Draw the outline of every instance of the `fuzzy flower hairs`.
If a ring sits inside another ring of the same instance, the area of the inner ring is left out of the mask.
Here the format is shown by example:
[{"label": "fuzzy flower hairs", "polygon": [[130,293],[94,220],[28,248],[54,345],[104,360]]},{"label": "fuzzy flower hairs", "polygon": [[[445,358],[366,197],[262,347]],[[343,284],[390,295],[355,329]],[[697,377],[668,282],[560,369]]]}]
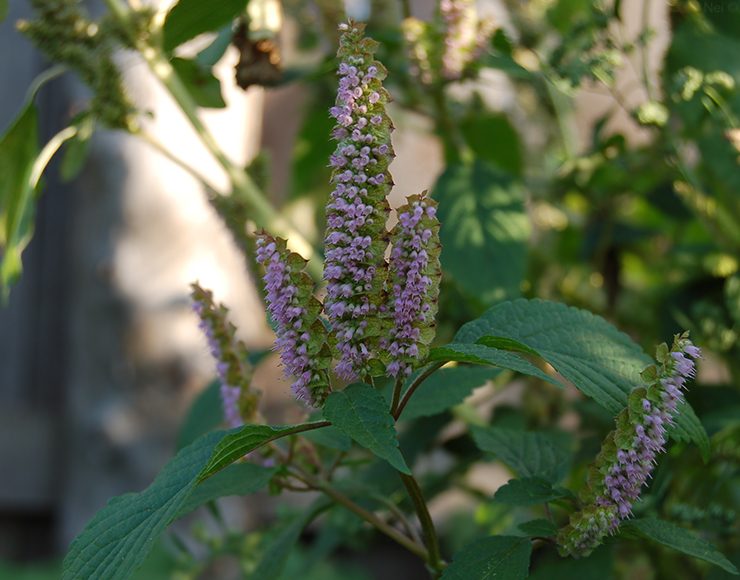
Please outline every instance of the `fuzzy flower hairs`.
[{"label": "fuzzy flower hairs", "polygon": [[686,333],[676,336],[671,350],[664,343],[657,348],[657,361],[660,366],[649,365],[641,374],[648,387],[635,387],[629,395],[627,408],[618,415],[616,420],[617,428],[608,435],[595,462],[589,466],[587,482],[579,496],[587,507],[571,515],[569,524],[560,531],[557,538],[562,555],[586,556],[601,543],[606,535],[616,533],[620,520],[630,516],[633,503],[639,499],[640,491],[654,466],[657,453],[665,450],[666,427],[672,425],[686,380],[695,376],[694,359],[701,358],[700,349],[693,345]]}]

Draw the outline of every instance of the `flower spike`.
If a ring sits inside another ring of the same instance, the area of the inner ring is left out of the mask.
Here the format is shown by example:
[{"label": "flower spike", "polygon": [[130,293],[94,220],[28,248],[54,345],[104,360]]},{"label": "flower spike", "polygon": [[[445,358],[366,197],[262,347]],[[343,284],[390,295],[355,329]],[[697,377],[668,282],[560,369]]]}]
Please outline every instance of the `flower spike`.
[{"label": "flower spike", "polygon": [[322,308],[321,304],[312,294],[313,280],[303,271],[307,262],[299,255],[288,250],[285,240],[271,236],[261,229],[257,234],[257,261],[265,266],[266,272],[264,278],[268,310],[275,322],[277,339],[274,348],[280,352],[286,375],[295,378],[291,389],[294,396],[311,406],[321,407],[331,390],[327,371],[331,361],[331,354],[326,343],[326,329],[319,318]]},{"label": "flower spike", "polygon": [[325,237],[325,263],[324,278],[326,282],[325,312],[332,327],[329,341],[339,362],[335,370],[343,378],[352,379],[370,372],[370,354],[378,342],[381,328],[379,311],[384,299],[383,292],[386,275],[385,251],[388,243],[385,225],[390,211],[386,198],[393,184],[388,169],[393,154],[390,137],[393,128],[385,109],[390,97],[381,84],[386,75],[386,69],[372,57],[379,43],[363,36],[364,25],[351,22],[339,26],[343,33],[338,52],[340,78],[336,104],[329,112],[337,121],[333,136],[339,143],[329,162],[333,168],[332,183],[334,187],[327,205],[327,227]]},{"label": "flower spike", "polygon": [[221,386],[220,391],[225,419],[231,428],[249,424],[261,423],[261,417],[257,408],[260,396],[259,392],[251,386],[253,371],[247,359],[248,353],[245,344],[235,337],[235,326],[227,321],[228,309],[223,305],[216,306],[211,292],[202,288],[198,283],[192,283],[193,309],[201,319],[200,326],[206,335],[213,356],[217,362],[217,371]]},{"label": "flower spike", "polygon": [[558,539],[561,555],[586,556],[601,543],[606,535],[617,531],[620,520],[630,517],[633,503],[639,499],[640,490],[655,465],[657,453],[665,450],[666,426],[672,425],[686,380],[695,376],[695,365],[693,359],[701,358],[699,349],[692,344],[686,333],[676,336],[670,352],[664,343],[657,348],[657,358],[660,368],[650,364],[641,374],[648,387],[634,387],[628,398],[628,406],[616,418],[617,429],[608,435],[596,460],[588,468],[588,481],[580,493],[581,500],[588,505],[581,511],[571,515],[569,524],[559,531]]}]

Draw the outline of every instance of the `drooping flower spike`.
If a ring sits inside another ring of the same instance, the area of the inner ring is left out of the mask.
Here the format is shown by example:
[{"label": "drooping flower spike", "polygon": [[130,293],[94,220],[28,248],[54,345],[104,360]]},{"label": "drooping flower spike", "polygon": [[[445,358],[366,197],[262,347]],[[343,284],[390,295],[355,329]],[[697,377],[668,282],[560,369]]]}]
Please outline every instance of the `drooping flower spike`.
[{"label": "drooping flower spike", "polygon": [[641,374],[648,387],[634,387],[628,398],[628,407],[617,416],[617,429],[608,435],[595,462],[589,466],[587,483],[580,493],[581,500],[587,505],[584,509],[571,515],[569,524],[558,533],[558,544],[563,555],[586,556],[601,543],[606,535],[617,531],[620,520],[630,516],[632,507],[655,464],[657,453],[665,450],[666,426],[672,425],[686,380],[695,376],[695,365],[693,359],[701,358],[699,349],[692,344],[686,333],[676,336],[671,351],[664,343],[657,348],[657,358],[660,368],[650,364]]},{"label": "drooping flower spike", "polygon": [[393,154],[390,137],[393,127],[384,107],[391,99],[381,84],[386,75],[386,69],[372,57],[378,47],[377,41],[363,37],[364,25],[351,22],[339,26],[343,32],[338,52],[340,77],[336,104],[329,113],[338,121],[332,135],[339,142],[329,162],[333,168],[332,183],[334,187],[327,205],[327,226],[325,236],[325,262],[324,279],[326,283],[325,311],[332,328],[329,340],[338,363],[335,371],[343,378],[352,379],[370,372],[370,357],[378,342],[381,328],[379,310],[384,300],[383,292],[386,275],[385,251],[388,243],[385,225],[390,211],[386,198],[393,184],[388,169]]},{"label": "drooping flower spike", "polygon": [[398,208],[398,222],[391,234],[391,251],[388,282],[389,296],[384,327],[384,336],[380,343],[380,358],[386,365],[387,375],[392,377],[407,376],[428,356],[429,346],[434,337],[434,320],[437,310],[437,298],[441,279],[439,229],[440,225],[436,215],[437,203],[425,197],[425,193],[407,198],[407,204]]},{"label": "drooping flower spike", "polygon": [[253,370],[247,358],[248,352],[243,342],[235,337],[235,327],[227,319],[228,309],[223,305],[216,306],[211,292],[202,288],[198,283],[192,283],[193,308],[200,318],[200,327],[206,335],[213,356],[217,362],[216,367],[221,386],[220,391],[225,418],[230,427],[237,427],[247,424],[262,423],[257,407],[261,393],[251,386]]},{"label": "drooping flower spike", "polygon": [[287,249],[285,240],[273,237],[262,230],[257,232],[257,261],[266,267],[264,279],[268,309],[275,323],[276,340],[275,347],[280,353],[285,376],[294,378],[291,389],[294,396],[312,406],[320,408],[331,390],[327,369],[331,362],[331,354],[326,343],[327,332],[319,317],[323,306],[312,294],[314,283],[305,271],[306,260]]}]

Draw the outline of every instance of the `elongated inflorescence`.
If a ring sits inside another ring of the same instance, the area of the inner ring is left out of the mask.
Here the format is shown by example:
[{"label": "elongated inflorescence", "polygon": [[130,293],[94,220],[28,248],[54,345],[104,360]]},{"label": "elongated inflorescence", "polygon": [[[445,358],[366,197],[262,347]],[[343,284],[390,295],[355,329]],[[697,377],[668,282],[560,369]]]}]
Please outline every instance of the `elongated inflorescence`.
[{"label": "elongated inflorescence", "polygon": [[263,264],[267,270],[264,279],[268,309],[274,321],[276,336],[275,349],[280,352],[285,376],[295,377],[291,389],[295,396],[309,405],[319,407],[331,391],[327,370],[331,361],[331,354],[326,343],[326,330],[319,318],[323,305],[312,295],[314,283],[304,271],[306,260],[287,249],[285,240],[273,237],[263,231],[257,231],[257,261]]},{"label": "elongated inflorescence", "polygon": [[222,305],[216,306],[211,292],[202,288],[197,282],[192,287],[193,308],[200,318],[200,327],[207,337],[212,356],[216,359],[216,368],[221,385],[220,390],[225,419],[230,427],[238,427],[248,423],[257,423],[261,422],[257,407],[259,401],[260,393],[251,386],[253,371],[248,359],[248,352],[243,342],[235,337],[235,328],[227,319],[228,309]]},{"label": "elongated inflorescence", "polygon": [[651,365],[641,374],[649,387],[634,387],[628,398],[628,406],[617,418],[617,429],[609,434],[596,461],[589,466],[588,481],[579,494],[587,507],[571,516],[569,525],[559,531],[558,542],[562,553],[577,556],[586,556],[602,542],[604,537],[618,529],[620,520],[630,516],[633,504],[639,499],[641,487],[646,481],[656,462],[656,455],[665,449],[666,427],[672,425],[686,380],[695,376],[694,359],[700,358],[700,350],[691,343],[687,332],[676,337],[670,352],[665,344],[658,347],[657,358],[660,368]]},{"label": "elongated inflorescence", "polygon": [[422,194],[409,197],[406,204],[398,209],[398,222],[391,234],[391,251],[388,282],[389,294],[383,337],[380,342],[380,359],[386,363],[387,376],[397,377],[410,375],[415,367],[428,356],[429,345],[434,336],[434,320],[437,310],[437,298],[441,276],[439,258],[441,246],[439,240],[439,222],[436,217],[436,203]]},{"label": "elongated inflorescence", "polygon": [[390,97],[380,83],[386,74],[384,67],[372,58],[379,44],[363,36],[364,25],[351,23],[339,26],[344,31],[337,56],[341,59],[338,71],[340,78],[336,104],[330,112],[337,122],[332,136],[339,142],[331,158],[333,190],[327,208],[327,227],[325,237],[325,264],[326,296],[324,301],[325,311],[332,328],[329,340],[338,361],[336,371],[343,378],[352,379],[369,372],[369,360],[380,334],[379,308],[384,299],[383,292],[386,275],[384,253],[388,243],[385,226],[389,213],[386,197],[393,183],[387,168],[393,154],[390,139],[392,126],[384,108]]}]

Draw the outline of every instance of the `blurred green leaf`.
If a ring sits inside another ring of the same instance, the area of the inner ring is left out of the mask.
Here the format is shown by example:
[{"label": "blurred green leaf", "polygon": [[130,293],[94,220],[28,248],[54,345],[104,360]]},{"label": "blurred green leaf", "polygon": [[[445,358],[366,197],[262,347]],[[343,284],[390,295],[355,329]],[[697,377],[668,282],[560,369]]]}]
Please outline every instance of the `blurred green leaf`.
[{"label": "blurred green leaf", "polygon": [[529,538],[525,538],[509,536],[494,536],[477,540],[469,544],[454,556],[452,562],[445,569],[442,575],[442,580],[519,580],[527,577],[530,561],[532,546]]},{"label": "blurred green leaf", "polygon": [[198,106],[208,108],[225,108],[226,104],[223,98],[221,90],[221,83],[209,70],[201,68],[197,61],[175,57],[171,61],[171,63],[185,85]]},{"label": "blurred green leaf", "polygon": [[491,427],[482,427],[470,425],[471,432],[476,443],[481,450],[495,455],[521,478],[539,476],[551,483],[556,484],[563,478],[569,467],[570,461],[569,454],[555,445],[546,434]]},{"label": "blurred green leaf", "polygon": [[452,361],[476,364],[492,365],[511,370],[524,374],[533,376],[559,387],[564,388],[560,383],[530,363],[507,351],[478,344],[465,344],[453,343],[448,345],[431,349],[427,361]]},{"label": "blurred green leaf", "polygon": [[60,176],[62,180],[66,182],[70,181],[76,177],[84,166],[89,150],[92,136],[94,132],[95,124],[94,117],[88,116],[76,123],[77,129],[75,135],[66,142],[65,151],[60,166]]},{"label": "blurred green leaf", "polygon": [[464,289],[489,304],[507,297],[511,298],[519,295],[527,261],[527,243],[530,233],[530,223],[524,208],[524,193],[520,185],[510,176],[481,161],[470,164],[449,165],[435,185],[432,197],[439,202],[438,216],[442,224],[440,235],[443,248],[440,258],[444,272],[451,275]]},{"label": "blurred green leaf", "polygon": [[319,497],[284,529],[266,551],[258,568],[249,576],[249,580],[278,580],[281,576],[291,551],[298,540],[304,528],[323,511],[332,505],[332,501],[324,497]]},{"label": "blurred green leaf", "polygon": [[31,239],[33,232],[33,218],[35,211],[35,191],[30,184],[31,174],[39,151],[38,138],[38,115],[36,106],[31,99],[0,140],[0,247],[4,251],[0,267],[0,285],[6,298],[10,286],[16,282],[22,271],[21,254]]},{"label": "blurred green leaf", "polygon": [[0,0],[0,23],[2,23],[7,17],[9,10],[9,0]]},{"label": "blurred green leaf", "polygon": [[[613,571],[613,551],[611,546],[600,546],[591,555],[585,558],[561,558],[556,554],[548,555],[538,559],[536,566],[530,573],[529,580],[613,580],[617,578]],[[619,575],[620,579],[625,577]]]},{"label": "blurred green leaf", "polygon": [[335,391],[327,397],[323,411],[323,416],[341,431],[388,462],[401,472],[411,474],[398,448],[394,419],[390,414],[384,396],[368,385],[359,383],[351,385],[340,391]]},{"label": "blurred green leaf", "polygon": [[467,115],[460,123],[460,130],[466,142],[478,158],[491,164],[518,177],[521,177],[523,166],[521,146],[518,134],[510,122],[507,116],[503,114],[491,114],[487,112],[475,112]]},{"label": "blurred green leaf", "polygon": [[207,388],[200,393],[193,402],[180,429],[176,445],[178,451],[194,442],[199,437],[219,427],[224,422],[223,409],[220,393],[220,382],[216,380],[209,384]]},{"label": "blurred green leaf", "polygon": [[436,415],[462,402],[476,388],[499,375],[502,370],[495,368],[488,368],[460,366],[451,368],[442,368],[431,375],[420,385],[404,409],[401,417],[405,420]]},{"label": "blurred green leaf", "polygon": [[197,54],[194,60],[201,69],[209,71],[220,61],[232,41],[233,33],[231,22],[218,31],[217,35],[213,42]]},{"label": "blurred green leaf", "polygon": [[246,10],[247,0],[180,0],[168,13],[163,27],[164,39],[164,50],[168,53],[181,44],[203,33],[218,30],[230,23],[239,15]]},{"label": "blurred green leaf", "polygon": [[712,545],[706,541],[695,536],[685,529],[668,522],[650,518],[645,519],[631,520],[621,526],[622,530],[636,533],[638,535],[655,541],[665,546],[716,565],[728,572],[735,575],[740,575],[737,568],[722,554]]},{"label": "blurred green leaf", "polygon": [[740,275],[736,274],[726,279],[724,289],[726,305],[729,312],[736,324],[740,325]]},{"label": "blurred green leaf", "polygon": [[330,426],[325,428],[309,431],[303,434],[303,437],[323,446],[342,451],[348,451],[351,447],[352,443],[349,437],[333,426]]},{"label": "blurred green leaf", "polygon": [[518,526],[518,529],[530,536],[536,536],[545,537],[557,534],[558,530],[557,526],[552,521],[545,519],[535,519],[523,523]]},{"label": "blurred green leaf", "polygon": [[532,506],[547,502],[570,495],[570,491],[559,486],[555,487],[546,479],[536,476],[519,479],[512,479],[506,484],[498,489],[494,495],[493,501],[499,503],[516,506]]}]

